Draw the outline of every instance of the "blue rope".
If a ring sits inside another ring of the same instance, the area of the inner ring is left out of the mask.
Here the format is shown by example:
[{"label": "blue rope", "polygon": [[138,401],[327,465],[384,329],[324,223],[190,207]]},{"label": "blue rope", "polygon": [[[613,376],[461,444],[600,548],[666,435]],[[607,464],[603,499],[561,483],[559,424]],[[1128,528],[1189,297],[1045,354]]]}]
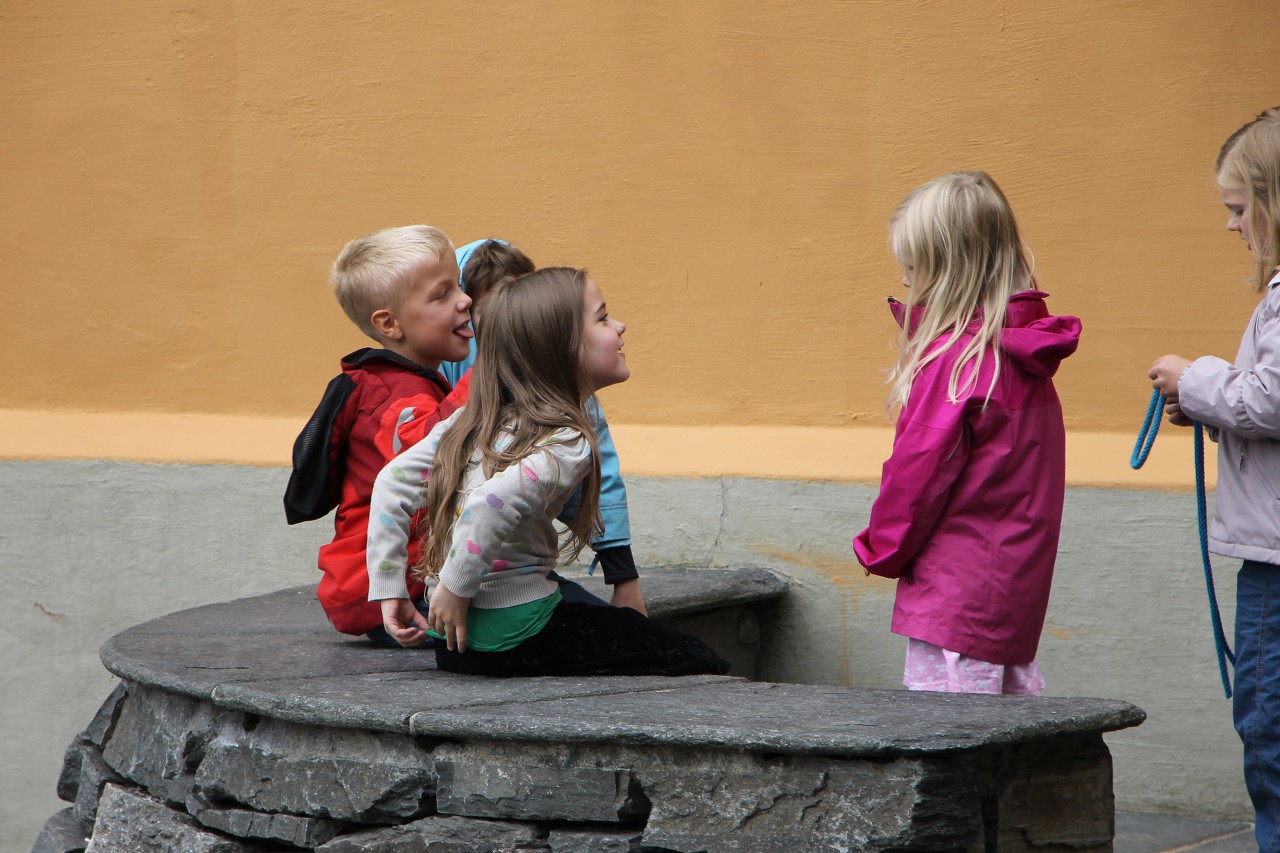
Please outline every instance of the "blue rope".
[{"label": "blue rope", "polygon": [[1204,460],[1204,429],[1202,423],[1194,422],[1194,453],[1196,480],[1197,513],[1199,540],[1218,662],[1225,695],[1228,699],[1232,697],[1227,661],[1234,665],[1236,659],[1227,641],[1221,620],[1208,548],[1207,523],[1207,505]]},{"label": "blue rope", "polygon": [[1162,407],[1162,401],[1159,392],[1154,391],[1130,459],[1131,469],[1140,469],[1146,462],[1158,433],[1160,424],[1160,411]]},{"label": "blue rope", "polygon": [[[1194,460],[1196,485],[1198,534],[1218,663],[1225,695],[1231,699],[1232,693],[1227,665],[1228,660],[1234,666],[1235,656],[1229,646],[1222,625],[1208,548],[1207,523],[1207,504],[1204,461],[1204,429],[1202,423],[1194,422]],[[1158,391],[1154,391],[1130,460],[1131,468],[1140,469],[1149,455],[1159,428],[1159,413],[1162,407],[1162,400]]]}]

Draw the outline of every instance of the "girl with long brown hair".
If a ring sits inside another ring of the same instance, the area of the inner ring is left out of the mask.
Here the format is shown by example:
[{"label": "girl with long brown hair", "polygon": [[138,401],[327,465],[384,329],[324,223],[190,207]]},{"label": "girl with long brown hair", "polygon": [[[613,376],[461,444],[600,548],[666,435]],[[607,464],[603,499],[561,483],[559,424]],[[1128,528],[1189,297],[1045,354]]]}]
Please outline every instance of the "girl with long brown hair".
[{"label": "girl with long brown hair", "polygon": [[[563,601],[556,583],[548,578],[562,552],[574,559],[599,528],[600,474],[595,434],[583,407],[597,390],[626,380],[630,373],[622,349],[625,325],[609,315],[601,290],[581,269],[547,268],[496,286],[477,322],[478,351],[468,405],[387,466],[374,483],[368,549],[371,600],[381,600],[385,626],[394,637],[405,632],[407,618],[435,635],[437,663],[442,670],[498,676],[585,674],[663,674],[724,673],[728,665],[700,641],[650,620],[634,610]],[[429,614],[424,618],[406,600],[404,570],[414,514],[425,508],[428,536],[419,572],[431,585]],[[554,519],[580,485],[580,506],[562,536],[553,525]]]}]

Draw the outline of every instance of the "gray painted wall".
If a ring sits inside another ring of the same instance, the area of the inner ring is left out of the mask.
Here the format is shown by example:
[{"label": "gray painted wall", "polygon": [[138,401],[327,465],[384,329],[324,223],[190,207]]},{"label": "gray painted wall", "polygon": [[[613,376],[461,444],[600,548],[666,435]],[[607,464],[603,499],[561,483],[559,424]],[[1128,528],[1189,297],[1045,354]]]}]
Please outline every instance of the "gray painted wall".
[{"label": "gray painted wall", "polygon": [[[97,661],[98,646],[118,630],[172,611],[315,581],[314,551],[330,534],[326,521],[288,528],[279,506],[286,470],[225,466],[169,466],[106,462],[0,463],[0,566],[10,591],[0,602],[0,656],[9,664],[0,675],[3,774],[0,778],[0,850],[28,850],[44,820],[61,807],[53,792],[64,748],[109,692],[114,680]],[[1218,679],[1196,543],[1193,496],[1175,493],[1072,488],[1069,492],[1057,577],[1039,658],[1052,694],[1126,699],[1146,709],[1150,719],[1137,729],[1112,735],[1118,806],[1124,810],[1243,819],[1251,817],[1240,776],[1240,750]],[[766,641],[763,678],[883,688],[899,686],[904,641],[888,632],[894,585],[851,567],[850,538],[865,523],[875,492],[874,486],[760,480],[629,478],[636,555],[642,564],[759,565],[781,570],[792,579],[793,593]],[[1228,627],[1234,616],[1234,564],[1219,559],[1219,595]]]}]

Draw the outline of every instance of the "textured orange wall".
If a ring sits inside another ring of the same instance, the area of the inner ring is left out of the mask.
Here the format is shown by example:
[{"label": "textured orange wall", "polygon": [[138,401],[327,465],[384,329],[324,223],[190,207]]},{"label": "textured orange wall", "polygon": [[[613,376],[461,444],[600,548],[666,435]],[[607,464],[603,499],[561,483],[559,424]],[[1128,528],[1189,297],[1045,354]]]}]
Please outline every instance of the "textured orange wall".
[{"label": "textured orange wall", "polygon": [[1132,431],[1146,401],[1145,367],[1164,351],[1233,353],[1254,298],[1237,284],[1250,268],[1244,246],[1225,233],[1209,169],[1222,137],[1280,96],[1280,6],[1274,0],[998,3],[981,0],[926,2],[523,2],[488,4],[432,2],[267,4],[135,0],[47,3],[9,1],[0,12],[0,356],[6,366],[0,408],[306,417],[343,353],[365,344],[327,292],[326,269],[346,239],[385,225],[428,221],[462,241],[493,234],[513,239],[540,261],[590,266],[624,321],[635,379],[607,396],[611,420],[625,424],[884,426],[882,373],[892,358],[884,297],[899,286],[884,238],[885,220],[902,194],[942,170],[989,169],[1011,197],[1056,310],[1085,318],[1083,349],[1063,369],[1059,383],[1073,430]]}]

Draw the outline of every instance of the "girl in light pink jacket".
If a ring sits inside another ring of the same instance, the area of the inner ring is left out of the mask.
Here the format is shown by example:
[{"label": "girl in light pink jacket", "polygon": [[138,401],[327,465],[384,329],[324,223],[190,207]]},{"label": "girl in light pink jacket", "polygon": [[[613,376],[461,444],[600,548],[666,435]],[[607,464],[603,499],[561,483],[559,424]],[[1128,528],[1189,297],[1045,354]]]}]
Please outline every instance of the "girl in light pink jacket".
[{"label": "girl in light pink jacket", "polygon": [[1052,380],[1060,361],[1075,351],[1081,327],[1078,318],[1050,316],[1033,277],[1031,255],[1021,240],[1009,204],[994,180],[984,172],[961,172],[938,177],[909,194],[890,220],[891,241],[908,289],[905,304],[891,300],[891,309],[903,328],[899,357],[892,374],[891,404],[900,407],[892,456],[884,465],[880,490],[867,527],[853,541],[854,554],[869,573],[899,579],[891,630],[908,638],[904,684],[913,690],[1039,694],[1044,683],[1035,659],[1048,601],[1060,529],[1065,485],[1065,437],[1061,407]]},{"label": "girl in light pink jacket", "polygon": [[1228,213],[1227,230],[1238,233],[1253,255],[1254,267],[1250,282],[1261,297],[1247,326],[1234,360],[1205,355],[1193,361],[1172,353],[1156,360],[1149,373],[1173,424],[1185,426],[1198,420],[1218,442],[1218,472],[1214,520],[1208,531],[1209,551],[1243,561],[1236,580],[1235,669],[1232,718],[1244,748],[1244,776],[1255,810],[1255,834],[1260,852],[1280,852],[1280,106],[1266,110],[1231,135],[1219,150],[1215,170],[1219,193]]}]

